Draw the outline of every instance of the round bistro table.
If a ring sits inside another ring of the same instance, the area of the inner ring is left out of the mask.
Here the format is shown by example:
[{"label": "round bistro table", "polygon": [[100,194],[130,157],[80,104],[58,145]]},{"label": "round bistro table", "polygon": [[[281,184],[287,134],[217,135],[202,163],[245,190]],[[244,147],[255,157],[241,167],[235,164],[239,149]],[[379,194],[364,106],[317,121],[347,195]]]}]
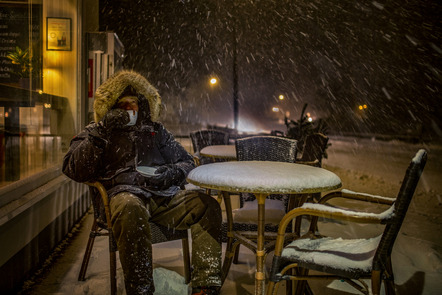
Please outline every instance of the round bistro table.
[{"label": "round bistro table", "polygon": [[227,160],[229,161],[236,160],[236,150],[235,145],[211,145],[213,146],[208,146],[202,149],[201,148],[200,155],[202,156],[210,158],[214,160],[219,159]]},{"label": "round bistro table", "polygon": [[[265,205],[266,197],[272,194],[288,194],[297,201],[295,207],[300,206],[305,202],[308,194],[328,191],[340,188],[342,184],[340,178],[332,172],[322,168],[299,164],[264,161],[231,161],[214,163],[199,166],[190,172],[187,178],[188,182],[201,187],[221,191],[225,202],[228,228],[228,239],[223,268],[223,282],[226,277],[233,259],[233,240],[235,239],[249,248],[253,245],[256,258],[255,287],[255,294],[264,294],[265,288],[264,260],[267,253],[264,245]],[[230,196],[231,192],[238,193],[252,193],[256,196],[258,203],[258,226],[256,244],[242,233],[233,231],[233,220]],[[295,230],[299,230],[299,226],[295,226]]]}]

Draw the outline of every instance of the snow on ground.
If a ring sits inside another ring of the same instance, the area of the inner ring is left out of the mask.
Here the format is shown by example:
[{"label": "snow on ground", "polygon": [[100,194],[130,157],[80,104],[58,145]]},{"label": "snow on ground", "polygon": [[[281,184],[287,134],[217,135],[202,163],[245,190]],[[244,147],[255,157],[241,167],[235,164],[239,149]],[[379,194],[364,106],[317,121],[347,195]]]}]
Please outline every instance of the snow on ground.
[{"label": "snow on ground", "polygon": [[[407,166],[419,148],[424,147],[429,151],[427,164],[394,247],[392,260],[398,294],[421,294],[428,295],[439,294],[442,289],[442,238],[440,234],[442,227],[442,147],[434,145],[419,145],[350,138],[331,138],[332,145],[328,148],[328,159],[324,159],[323,166],[334,172],[341,178],[344,189],[389,197],[395,197],[398,191]],[[29,288],[23,293],[36,294],[102,294],[109,293],[107,244],[105,239],[98,239],[93,251],[85,282],[76,281],[91,222],[90,214],[66,247],[50,265],[49,271],[42,276],[34,278],[35,286]],[[157,294],[174,295],[172,289],[183,288],[178,294],[187,288],[182,283],[182,264],[181,241],[176,241],[154,246],[155,280],[157,284]],[[226,295],[243,294],[252,294],[254,286],[254,258],[249,250],[241,247],[240,264],[232,265],[221,293]],[[319,225],[320,232],[332,236],[350,237],[355,235],[361,238],[374,237],[382,232],[382,225],[351,225],[323,220]],[[324,283],[312,282],[311,286],[315,294],[339,295],[356,293],[344,283],[337,281],[331,281]],[[359,210],[380,212],[386,208],[379,205],[361,207],[353,201],[335,202],[338,206],[350,206]],[[123,274],[118,262],[117,277],[118,294],[125,294],[122,280]],[[271,254],[267,259],[267,271],[271,264]],[[285,294],[283,285],[277,294]],[[304,221],[303,228],[307,226]]]}]

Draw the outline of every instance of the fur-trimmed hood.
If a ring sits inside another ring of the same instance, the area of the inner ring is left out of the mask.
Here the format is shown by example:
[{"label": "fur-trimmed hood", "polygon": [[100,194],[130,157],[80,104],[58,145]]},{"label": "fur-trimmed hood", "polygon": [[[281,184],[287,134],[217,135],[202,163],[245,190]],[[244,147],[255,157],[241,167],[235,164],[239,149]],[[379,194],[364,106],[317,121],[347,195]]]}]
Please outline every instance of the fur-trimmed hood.
[{"label": "fur-trimmed hood", "polygon": [[[97,89],[95,93],[94,106],[93,104],[95,122],[99,122],[103,117],[115,104],[123,92],[128,86],[132,86],[138,94],[140,94],[147,100],[150,111],[150,120],[156,122],[159,117],[161,109],[161,97],[155,88],[141,75],[133,71],[124,70],[115,74],[109,78],[101,85]],[[139,102],[140,110],[143,104],[144,103]]]}]

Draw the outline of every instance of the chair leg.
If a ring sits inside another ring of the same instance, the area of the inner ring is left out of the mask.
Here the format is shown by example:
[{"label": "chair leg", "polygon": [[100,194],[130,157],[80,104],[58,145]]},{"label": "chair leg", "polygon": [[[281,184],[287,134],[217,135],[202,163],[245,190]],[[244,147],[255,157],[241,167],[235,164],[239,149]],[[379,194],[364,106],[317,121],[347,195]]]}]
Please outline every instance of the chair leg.
[{"label": "chair leg", "polygon": [[266,295],[270,295],[274,294],[275,284],[276,286],[275,282],[269,281],[267,288]]},{"label": "chair leg", "polygon": [[[295,284],[295,282],[291,280],[286,280],[286,295],[292,295],[293,293],[293,288]],[[286,274],[291,275],[293,275],[294,270],[293,268],[288,270],[287,270]]]},{"label": "chair leg", "polygon": [[184,275],[186,284],[188,284],[190,282],[191,276],[190,257],[189,242],[188,238],[183,238],[182,241],[183,254],[184,266]]},{"label": "chair leg", "polygon": [[90,258],[94,243],[95,238],[95,234],[98,228],[98,226],[95,220],[94,220],[89,237],[86,248],[81,267],[78,278],[78,281],[84,281],[86,272]]},{"label": "chair leg", "polygon": [[234,264],[238,264],[239,254],[240,249],[240,245],[239,243],[235,251],[233,261]]},{"label": "chair leg", "polygon": [[393,271],[391,262],[391,258],[389,258],[386,267],[386,271],[385,275],[386,279],[384,279],[384,283],[385,291],[386,295],[395,295],[395,287]]},{"label": "chair leg", "polygon": [[227,277],[230,267],[232,263],[234,254],[236,249],[234,246],[233,238],[232,237],[228,237],[228,239],[226,247],[225,255],[222,267],[222,284],[224,284],[225,280]]},{"label": "chair leg", "polygon": [[[304,295],[308,284],[306,280],[298,280],[297,283],[295,294],[296,295]],[[308,274],[309,270],[307,269],[301,268],[297,268],[296,270],[295,268],[296,274],[296,275],[303,276],[309,275]],[[308,289],[310,289],[309,286]]]},{"label": "chair leg", "polygon": [[381,272],[379,271],[372,271],[371,283],[372,287],[372,294],[374,295],[378,295],[380,294],[381,282]]},{"label": "chair leg", "polygon": [[116,251],[114,248],[113,236],[110,232],[109,237],[109,245],[110,265],[110,271],[111,291],[111,295],[115,295],[116,293],[117,288],[116,287]]},{"label": "chair leg", "polygon": [[310,286],[308,282],[309,281],[305,281],[306,285],[305,284],[305,289],[304,294],[307,295],[313,295],[313,291],[312,291]]}]

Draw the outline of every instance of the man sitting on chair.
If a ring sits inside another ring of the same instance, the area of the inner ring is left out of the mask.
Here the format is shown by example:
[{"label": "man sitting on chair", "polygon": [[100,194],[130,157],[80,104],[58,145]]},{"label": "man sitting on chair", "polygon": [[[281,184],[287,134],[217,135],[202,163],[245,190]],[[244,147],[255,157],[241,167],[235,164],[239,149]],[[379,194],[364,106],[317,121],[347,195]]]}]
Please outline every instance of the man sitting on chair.
[{"label": "man sitting on chair", "polygon": [[[181,230],[190,228],[192,237],[192,259],[193,269],[192,278],[193,294],[219,294],[221,283],[221,211],[218,202],[208,195],[194,191],[181,191],[179,187],[184,184],[187,175],[194,167],[193,158],[158,121],[161,105],[161,99],[156,89],[141,75],[132,71],[121,71],[108,79],[95,92],[94,111],[95,122],[90,124],[71,141],[70,149],[65,156],[63,164],[63,172],[69,177],[78,182],[101,181],[105,187],[110,198],[112,229],[118,247],[120,259],[124,274],[125,284],[127,294],[154,294],[154,287],[152,273],[152,248],[149,221],[168,227]],[[139,166],[159,167],[152,177],[142,175],[135,169]]]}]

